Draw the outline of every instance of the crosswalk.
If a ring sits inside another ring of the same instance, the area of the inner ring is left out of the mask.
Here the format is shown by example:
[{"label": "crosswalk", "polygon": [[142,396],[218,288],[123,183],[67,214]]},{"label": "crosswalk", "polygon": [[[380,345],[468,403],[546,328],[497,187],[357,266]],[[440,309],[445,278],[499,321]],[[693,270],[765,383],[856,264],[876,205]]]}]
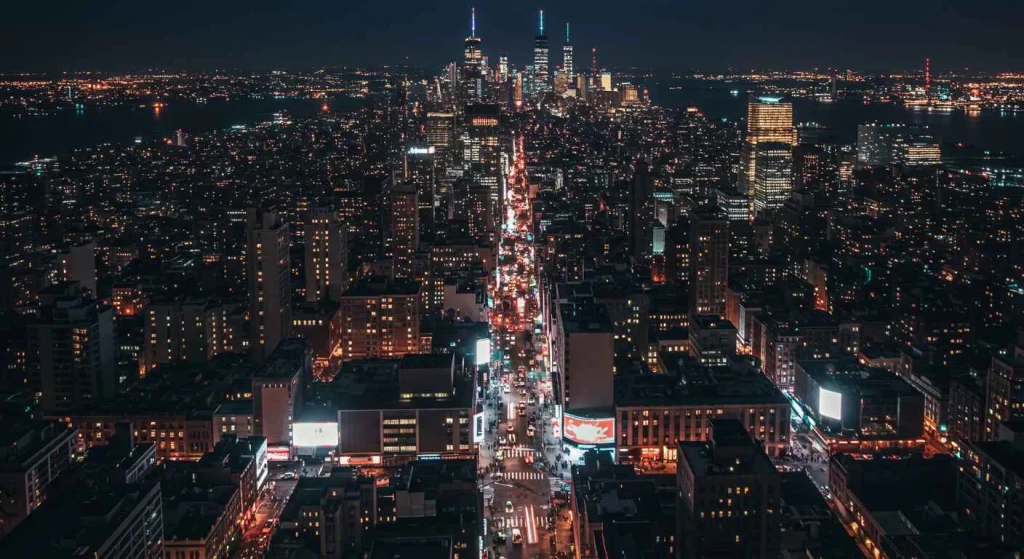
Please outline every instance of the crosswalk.
[{"label": "crosswalk", "polygon": [[[517,514],[510,517],[508,516],[501,516],[494,519],[499,529],[521,528],[521,529],[526,527],[526,519],[522,514]],[[540,526],[547,526],[547,521],[545,517],[539,514],[534,514],[535,525]]]},{"label": "crosswalk", "polygon": [[549,477],[549,488],[552,493],[562,490],[564,481],[559,478],[555,477]]},{"label": "crosswalk", "polygon": [[510,448],[506,447],[502,449],[505,457],[523,457],[529,454],[535,454],[536,452],[534,449],[525,447],[514,447]]},{"label": "crosswalk", "polygon": [[512,471],[504,473],[504,478],[508,480],[539,480],[547,477],[545,473],[534,471]]}]

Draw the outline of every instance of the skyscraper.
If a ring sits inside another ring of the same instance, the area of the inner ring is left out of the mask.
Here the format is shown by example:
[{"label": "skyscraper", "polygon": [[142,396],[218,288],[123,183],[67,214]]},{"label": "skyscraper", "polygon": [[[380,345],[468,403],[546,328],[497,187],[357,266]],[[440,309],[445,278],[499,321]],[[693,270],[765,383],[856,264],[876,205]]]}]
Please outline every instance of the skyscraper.
[{"label": "skyscraper", "polygon": [[689,255],[690,274],[690,315],[704,315],[709,314],[725,316],[725,295],[727,287],[729,256],[729,218],[717,207],[702,207],[690,211]]},{"label": "skyscraper", "polygon": [[509,76],[509,65],[508,56],[504,54],[500,54],[499,59],[497,73],[497,77],[499,82],[504,83],[508,80]]},{"label": "skyscraper", "polygon": [[308,208],[305,220],[305,255],[304,262],[306,301],[315,302],[328,300],[337,301],[346,288],[347,260],[348,256],[347,233],[334,207],[329,205],[319,205]]},{"label": "skyscraper", "polygon": [[474,7],[471,14],[471,35],[465,39],[464,57],[460,91],[462,103],[480,102],[482,95],[482,58],[481,39],[476,36],[475,15]]},{"label": "skyscraper", "polygon": [[277,211],[272,208],[251,208],[247,210],[246,221],[247,244],[246,255],[247,275],[249,290],[250,346],[255,360],[261,361],[277,347],[281,340],[290,336],[292,322],[291,317],[291,281],[289,251],[289,226],[281,220]]},{"label": "skyscraper", "polygon": [[570,40],[570,27],[569,22],[566,22],[565,44],[563,46],[563,73],[568,77],[568,83],[573,84],[575,71],[573,57],[573,47]]},{"label": "skyscraper", "polygon": [[411,278],[413,274],[413,257],[418,249],[419,241],[419,211],[417,195],[417,188],[415,184],[408,183],[391,186],[389,194],[390,222],[390,238],[393,256],[393,278]]},{"label": "skyscraper", "polygon": [[751,218],[755,216],[771,216],[789,200],[792,189],[793,179],[792,175],[793,159],[792,145],[778,142],[763,142],[755,145],[755,174],[752,201],[753,214]]},{"label": "skyscraper", "polygon": [[454,114],[446,112],[429,112],[427,115],[427,126],[426,135],[428,148],[433,148],[436,150],[446,150],[451,146],[454,135],[455,118]]},{"label": "skyscraper", "polygon": [[796,145],[797,133],[793,123],[793,111],[791,102],[782,102],[780,97],[755,97],[751,95],[748,102],[747,133],[741,149],[741,167],[738,179],[738,189],[753,199],[752,190],[756,174],[756,146],[761,143],[773,142],[787,144],[791,146]]},{"label": "skyscraper", "polygon": [[542,93],[550,91],[549,56],[549,51],[548,38],[545,34],[544,29],[544,23],[543,10],[539,11],[539,31],[535,38],[534,51],[534,85],[536,93]]},{"label": "skyscraper", "polygon": [[631,254],[635,265],[645,262],[650,258],[652,245],[653,217],[653,186],[647,161],[639,160],[636,164],[630,190],[629,225],[628,235]]}]

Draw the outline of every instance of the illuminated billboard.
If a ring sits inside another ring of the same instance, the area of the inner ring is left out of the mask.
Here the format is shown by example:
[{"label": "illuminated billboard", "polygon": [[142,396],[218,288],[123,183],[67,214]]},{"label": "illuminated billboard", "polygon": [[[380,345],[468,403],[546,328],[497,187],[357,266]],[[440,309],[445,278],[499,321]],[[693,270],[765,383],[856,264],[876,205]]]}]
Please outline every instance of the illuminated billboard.
[{"label": "illuminated billboard", "polygon": [[298,447],[334,447],[338,446],[339,440],[339,431],[337,422],[319,422],[315,423],[297,423],[293,424],[293,446]]},{"label": "illuminated billboard", "polygon": [[579,444],[604,445],[614,443],[614,417],[594,419],[581,417],[566,413],[563,417],[563,431],[566,438]]},{"label": "illuminated billboard", "polygon": [[485,430],[484,425],[485,421],[484,416],[484,412],[481,412],[474,415],[474,422],[473,441],[475,445],[483,442]]},{"label": "illuminated billboard", "polygon": [[475,349],[476,353],[475,362],[478,367],[489,363],[490,359],[491,347],[490,338],[484,338],[476,341]]},{"label": "illuminated billboard", "polygon": [[842,420],[842,395],[841,393],[819,388],[819,414],[823,417],[839,420]]}]

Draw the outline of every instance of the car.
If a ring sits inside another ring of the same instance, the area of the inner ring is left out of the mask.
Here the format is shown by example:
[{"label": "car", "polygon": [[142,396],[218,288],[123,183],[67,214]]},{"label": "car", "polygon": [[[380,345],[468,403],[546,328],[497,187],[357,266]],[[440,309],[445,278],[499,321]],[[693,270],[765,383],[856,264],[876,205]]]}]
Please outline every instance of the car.
[{"label": "car", "polygon": [[515,429],[513,424],[512,423],[508,423],[506,428],[507,432],[511,433],[515,433],[514,432]]},{"label": "car", "polygon": [[508,394],[511,392],[511,389],[509,385],[508,384],[504,384],[503,387],[503,393]]},{"label": "car", "polygon": [[528,453],[524,455],[525,462],[528,464],[533,464],[534,462],[534,457],[532,453]]},{"label": "car", "polygon": [[527,394],[527,392],[525,388],[520,388],[519,392],[520,396],[526,396]]},{"label": "car", "polygon": [[500,445],[505,445],[507,442],[507,440],[505,436],[500,436],[498,441]]},{"label": "car", "polygon": [[521,530],[517,528],[512,528],[512,545],[521,545],[523,541]]},{"label": "car", "polygon": [[525,409],[519,409],[517,413],[519,417],[524,417],[526,416],[526,412]]},{"label": "car", "polygon": [[527,432],[528,437],[533,437],[535,434],[535,430],[533,426],[532,425],[528,427]]},{"label": "car", "polygon": [[296,478],[296,474],[293,472],[288,471],[281,475],[280,479],[283,480],[292,480]]},{"label": "car", "polygon": [[515,444],[516,442],[516,436],[514,432],[509,434],[509,443],[511,444]]},{"label": "car", "polygon": [[507,501],[505,505],[505,512],[507,513],[511,513],[515,510],[513,506],[512,501]]}]

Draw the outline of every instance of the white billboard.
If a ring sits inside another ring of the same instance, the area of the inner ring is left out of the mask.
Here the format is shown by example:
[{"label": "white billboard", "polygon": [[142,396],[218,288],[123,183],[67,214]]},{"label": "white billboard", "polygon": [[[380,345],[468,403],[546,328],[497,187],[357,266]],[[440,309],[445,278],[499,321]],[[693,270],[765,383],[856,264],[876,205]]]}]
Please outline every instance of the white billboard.
[{"label": "white billboard", "polygon": [[842,394],[837,392],[821,388],[819,390],[819,413],[822,417],[826,417],[838,420],[842,420]]},{"label": "white billboard", "polygon": [[318,422],[314,423],[293,423],[293,446],[298,447],[336,447],[339,443],[339,430],[337,422]]},{"label": "white billboard", "polygon": [[476,354],[475,359],[476,366],[480,366],[488,364],[490,361],[491,347],[490,338],[484,338],[476,341],[475,350]]},{"label": "white billboard", "polygon": [[475,445],[483,442],[485,437],[485,421],[484,412],[480,412],[474,415],[473,428],[474,428],[473,435],[473,441]]}]

